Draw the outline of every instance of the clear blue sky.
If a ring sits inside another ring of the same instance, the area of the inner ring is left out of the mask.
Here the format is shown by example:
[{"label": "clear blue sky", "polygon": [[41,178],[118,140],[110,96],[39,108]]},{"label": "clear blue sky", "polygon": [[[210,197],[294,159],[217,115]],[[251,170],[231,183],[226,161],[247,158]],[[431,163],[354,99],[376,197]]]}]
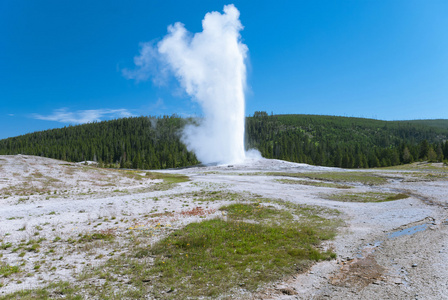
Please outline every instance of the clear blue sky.
[{"label": "clear blue sky", "polygon": [[201,31],[201,21],[208,11],[222,11],[224,5],[232,3],[239,9],[243,26],[242,37],[249,50],[247,115],[259,110],[281,114],[287,113],[336,115],[375,118],[387,120],[448,118],[448,1],[413,0],[253,1],[173,1],[165,0],[119,1],[1,0],[0,5],[0,138],[79,123],[135,115],[182,115],[201,114],[200,109],[175,88],[155,86],[151,81],[137,82],[123,77],[122,70],[126,68],[134,69],[133,58],[139,54],[139,43],[159,40],[167,33],[167,26],[180,20],[191,33]]}]

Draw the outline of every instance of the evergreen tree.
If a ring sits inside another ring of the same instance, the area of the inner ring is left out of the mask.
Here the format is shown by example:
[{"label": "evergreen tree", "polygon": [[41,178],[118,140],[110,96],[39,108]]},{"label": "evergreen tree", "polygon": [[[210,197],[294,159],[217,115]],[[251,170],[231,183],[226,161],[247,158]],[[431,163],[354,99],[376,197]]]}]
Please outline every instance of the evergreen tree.
[{"label": "evergreen tree", "polygon": [[442,144],[438,144],[437,147],[436,154],[437,160],[438,162],[442,162],[444,158],[443,150],[442,148]]},{"label": "evergreen tree", "polygon": [[403,151],[402,160],[403,158],[403,163],[407,164],[412,162],[413,160],[412,156],[408,148],[409,147],[405,147]]},{"label": "evergreen tree", "polygon": [[423,160],[426,160],[428,157],[428,153],[430,149],[430,146],[427,140],[425,138],[420,144],[420,151],[419,158]]},{"label": "evergreen tree", "polygon": [[[246,118],[246,141],[248,149],[253,148],[260,150],[264,157],[281,159],[312,164],[353,168],[363,168],[393,165],[426,159],[440,161],[448,156],[448,122],[431,123],[418,121],[383,121],[367,119],[325,116],[299,115],[269,115],[264,112],[256,112],[254,116]],[[70,161],[96,160],[99,164],[110,167],[149,169],[183,167],[199,163],[193,152],[188,151],[177,134],[187,122],[196,122],[192,119],[185,119],[173,116],[147,117],[129,118],[100,122],[49,130],[6,139],[0,141],[0,154],[25,154],[45,156]]]},{"label": "evergreen tree", "polygon": [[431,147],[428,148],[427,158],[428,162],[437,162],[437,155],[433,148]]}]

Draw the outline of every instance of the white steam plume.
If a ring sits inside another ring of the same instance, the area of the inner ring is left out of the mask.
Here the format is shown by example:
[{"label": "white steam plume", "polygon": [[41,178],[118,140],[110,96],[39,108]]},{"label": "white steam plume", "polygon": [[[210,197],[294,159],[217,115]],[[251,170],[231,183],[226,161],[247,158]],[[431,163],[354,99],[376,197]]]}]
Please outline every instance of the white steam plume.
[{"label": "white steam plume", "polygon": [[224,6],[224,15],[217,12],[207,13],[202,23],[203,31],[190,36],[182,24],[178,23],[168,28],[169,34],[158,44],[158,50],[165,58],[186,91],[190,95],[201,105],[204,114],[204,118],[199,126],[189,125],[184,130],[183,140],[189,149],[195,152],[199,160],[205,163],[237,163],[245,160],[244,145],[245,105],[244,91],[246,79],[246,69],[244,61],[246,57],[247,48],[240,40],[240,32],[243,28],[239,20],[239,11],[232,5]]},{"label": "white steam plume", "polygon": [[[168,34],[157,45],[159,57],[174,74],[187,93],[201,106],[204,116],[199,125],[189,125],[184,129],[182,139],[188,149],[193,151],[201,162],[227,164],[243,162],[246,156],[244,148],[245,113],[245,97],[246,71],[245,60],[248,49],[241,41],[240,32],[243,28],[239,19],[239,12],[234,5],[226,5],[223,13],[215,12],[207,13],[202,22],[203,31],[191,35],[180,22],[168,27]],[[135,59],[142,71],[147,67],[141,61],[155,61],[142,56],[146,53],[155,53],[146,49],[142,49],[141,56]],[[139,78],[141,74],[126,71],[128,77]],[[148,43],[142,47],[151,47]]]}]

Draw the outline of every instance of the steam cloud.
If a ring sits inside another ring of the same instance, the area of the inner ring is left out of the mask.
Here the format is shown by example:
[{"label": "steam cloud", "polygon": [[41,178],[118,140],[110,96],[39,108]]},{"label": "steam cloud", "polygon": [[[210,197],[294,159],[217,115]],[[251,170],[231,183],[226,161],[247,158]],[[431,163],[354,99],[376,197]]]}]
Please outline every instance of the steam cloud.
[{"label": "steam cloud", "polygon": [[[125,75],[138,80],[144,78],[148,71],[148,64],[154,64],[155,60],[165,65],[165,69],[172,72],[188,94],[201,106],[204,116],[198,125],[189,125],[184,128],[182,138],[188,149],[193,151],[201,162],[208,163],[230,164],[244,162],[246,155],[244,147],[245,113],[245,99],[246,71],[245,60],[248,49],[246,45],[241,42],[240,30],[244,29],[239,19],[240,13],[234,5],[226,5],[222,14],[218,12],[211,12],[206,14],[202,22],[203,31],[193,34],[189,33],[181,22],[168,27],[168,34],[157,45],[155,49],[149,44],[143,44],[139,57],[134,58],[135,63],[141,69],[134,72],[125,71]],[[161,69],[158,64],[155,68]],[[157,58],[153,59],[156,52]]]}]

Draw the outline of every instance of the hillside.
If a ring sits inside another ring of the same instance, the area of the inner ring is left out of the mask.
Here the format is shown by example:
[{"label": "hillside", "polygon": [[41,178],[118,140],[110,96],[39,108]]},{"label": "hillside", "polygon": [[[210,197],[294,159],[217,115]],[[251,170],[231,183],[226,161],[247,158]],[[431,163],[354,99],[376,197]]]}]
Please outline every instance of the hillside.
[{"label": "hillside", "polygon": [[448,157],[448,146],[446,142],[448,135],[448,129],[428,125],[424,123],[405,121],[385,121],[369,119],[346,117],[309,115],[268,115],[264,112],[257,112],[247,121],[248,143],[249,147],[258,148],[265,158],[276,158],[296,162],[303,162],[318,165],[352,168],[375,167],[395,165],[421,160],[441,161],[444,157]]},{"label": "hillside", "polygon": [[158,169],[189,166],[199,163],[194,154],[188,151],[179,138],[179,132],[187,120],[175,116],[147,117],[125,118],[115,120],[92,123],[49,130],[27,134],[22,136],[5,139],[0,141],[0,154],[25,154],[41,156],[75,162],[88,160],[96,161],[108,167]]},{"label": "hillside", "polygon": [[446,119],[428,119],[424,120],[415,120],[407,121],[414,124],[419,124],[433,127],[445,129],[448,129],[448,120]]},{"label": "hillside", "polygon": [[[257,148],[265,158],[274,158],[317,165],[353,168],[375,167],[397,165],[421,160],[442,161],[444,157],[448,157],[448,128],[443,124],[448,124],[448,120],[383,121],[370,119],[329,116],[307,115],[269,115],[264,112],[257,112],[252,116],[247,118],[246,135],[247,148]],[[35,155],[77,162],[87,160],[97,161],[102,165],[110,167],[149,169],[159,169],[190,166],[199,163],[194,154],[188,151],[180,139],[180,130],[189,120],[175,116],[165,117],[133,117],[67,127],[32,133],[21,136],[0,140],[0,155],[21,154]]]}]

